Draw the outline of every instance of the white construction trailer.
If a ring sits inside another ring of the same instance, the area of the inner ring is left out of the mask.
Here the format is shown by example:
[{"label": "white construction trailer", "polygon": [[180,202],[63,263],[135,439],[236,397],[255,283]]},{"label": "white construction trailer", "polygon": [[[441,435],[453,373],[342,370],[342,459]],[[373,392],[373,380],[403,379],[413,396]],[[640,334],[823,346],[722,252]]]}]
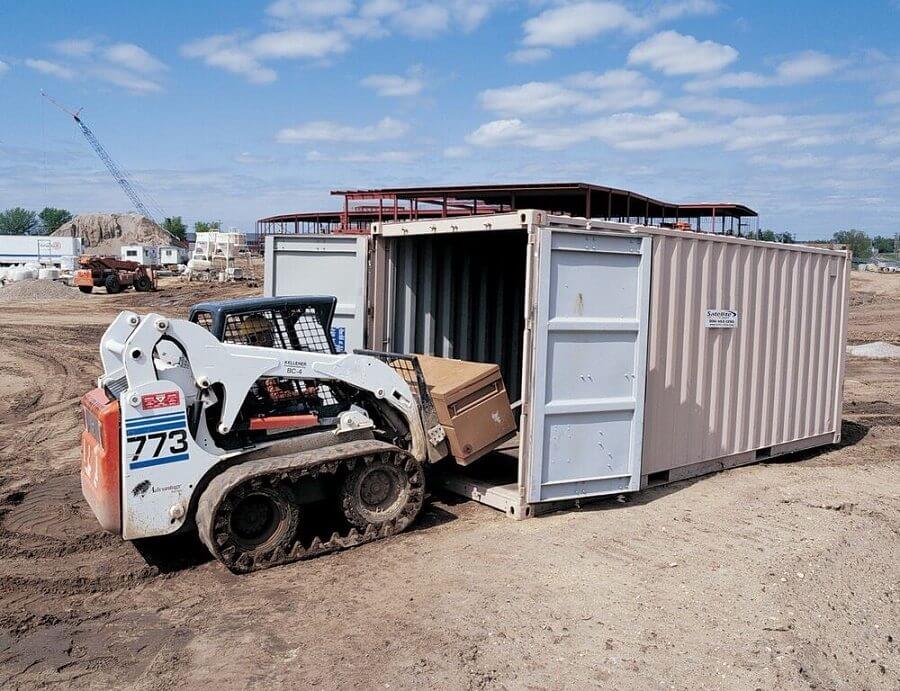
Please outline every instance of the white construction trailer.
[{"label": "white construction trailer", "polygon": [[74,269],[78,258],[83,251],[81,238],[42,236],[0,235],[0,265],[7,266],[32,262],[68,270]]},{"label": "white construction trailer", "polygon": [[189,256],[189,251],[185,248],[173,245],[158,247],[159,255],[159,263],[164,266],[183,264],[187,263]]},{"label": "white construction trailer", "polygon": [[120,256],[122,260],[134,261],[147,266],[160,266],[160,248],[155,246],[135,245],[123,245],[120,250]]},{"label": "white construction trailer", "polygon": [[850,261],[848,252],[758,241],[728,236],[549,215],[542,211],[529,210],[502,214],[373,225],[371,236],[291,235],[266,237],[266,295],[337,295],[340,304],[337,325],[345,329],[346,347],[434,355],[499,364],[519,417],[517,440],[505,451],[441,476],[446,487],[520,518],[570,501],[626,492],[840,441]]}]

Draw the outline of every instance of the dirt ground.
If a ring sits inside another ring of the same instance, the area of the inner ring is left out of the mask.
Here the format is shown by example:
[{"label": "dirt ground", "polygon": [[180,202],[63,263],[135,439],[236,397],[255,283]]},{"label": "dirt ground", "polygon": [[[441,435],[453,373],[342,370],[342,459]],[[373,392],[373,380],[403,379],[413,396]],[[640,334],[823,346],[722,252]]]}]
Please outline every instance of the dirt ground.
[{"label": "dirt ground", "polygon": [[[0,653],[0,686],[13,689],[49,686],[157,689],[180,687],[467,688],[899,688],[900,669],[900,361],[849,359],[842,445],[642,492],[623,504],[614,499],[520,523],[475,503],[437,497],[411,532],[346,552],[238,578],[211,560],[193,536],[133,544],[102,533],[81,498],[78,475],[80,420],[78,401],[100,371],[96,348],[105,326],[121,308],[181,315],[197,300],[241,294],[242,287],[188,286],[168,280],[159,294],[126,294],[48,303],[0,305]],[[850,341],[900,340],[900,277],[853,274]]]}]

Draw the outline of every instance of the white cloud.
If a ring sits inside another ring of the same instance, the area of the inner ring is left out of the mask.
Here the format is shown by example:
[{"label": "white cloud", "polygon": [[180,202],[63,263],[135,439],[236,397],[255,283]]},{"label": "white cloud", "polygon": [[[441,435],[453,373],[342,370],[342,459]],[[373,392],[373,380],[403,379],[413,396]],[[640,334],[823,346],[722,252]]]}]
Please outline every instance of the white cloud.
[{"label": "white cloud", "polygon": [[200,58],[208,65],[219,68],[244,77],[252,83],[260,84],[274,82],[277,78],[275,71],[265,66],[250,52],[238,44],[234,36],[218,35],[195,41],[182,47],[182,53],[188,57]]},{"label": "white cloud", "polygon": [[525,47],[561,48],[573,46],[596,38],[604,33],[619,32],[632,33],[647,30],[659,24],[690,15],[708,15],[717,11],[718,5],[712,0],[677,0],[670,2],[657,3],[641,14],[636,13],[620,2],[609,0],[582,0],[575,2],[558,2],[552,7],[525,21],[523,25],[524,35],[522,42]]},{"label": "white cloud", "polygon": [[557,82],[531,82],[525,84],[485,90],[480,95],[481,104],[486,109],[506,116],[521,116],[554,111],[573,110],[586,113],[652,106],[660,100],[660,94],[650,87],[648,80],[639,73],[627,70],[612,70],[601,74],[585,72],[577,74]]},{"label": "white cloud", "polygon": [[450,159],[458,159],[467,157],[470,153],[470,151],[467,147],[461,146],[449,146],[444,149],[443,152],[444,157]]},{"label": "white cloud", "polygon": [[65,56],[65,64],[41,59],[27,59],[24,64],[35,70],[63,79],[99,80],[139,95],[160,92],[164,90],[158,76],[168,68],[165,64],[143,48],[135,44],[122,42],[109,44],[87,39],[67,39],[51,44],[56,53]]},{"label": "white cloud", "polygon": [[5,61],[0,60],[0,76],[1,76],[7,72],[10,68],[8,64],[9,63],[3,62]]},{"label": "white cloud", "polygon": [[659,7],[655,16],[656,22],[663,22],[676,20],[684,16],[697,15],[710,15],[715,13],[718,9],[717,3],[710,0],[680,0],[682,1],[672,2]]},{"label": "white cloud", "polygon": [[182,55],[203,60],[207,65],[225,70],[244,77],[252,83],[264,84],[275,81],[278,75],[267,62],[280,59],[323,60],[346,52],[362,39],[384,38],[396,32],[423,39],[453,30],[472,31],[483,23],[493,9],[505,0],[368,0],[361,2],[350,0],[275,0],[266,9],[269,25],[274,25],[274,30],[256,34],[244,31],[199,38],[182,45]]},{"label": "white cloud", "polygon": [[510,62],[520,64],[530,64],[542,61],[550,57],[551,53],[548,49],[542,48],[524,48],[508,53],[507,58]]},{"label": "white cloud", "polygon": [[86,39],[67,39],[52,44],[53,49],[58,53],[72,57],[85,57],[91,54],[95,49],[95,45],[94,41]]},{"label": "white cloud", "polygon": [[104,55],[109,62],[140,73],[153,73],[167,69],[164,64],[141,47],[131,43],[119,43],[108,47],[104,51]]},{"label": "white cloud", "polygon": [[26,66],[39,72],[62,79],[69,80],[74,79],[76,75],[74,71],[60,64],[42,59],[37,59],[27,58],[24,62]]},{"label": "white cloud", "polygon": [[145,94],[161,92],[163,90],[161,84],[129,71],[103,65],[93,68],[92,73],[95,76],[107,82],[123,88],[136,94]]},{"label": "white cloud", "polygon": [[809,81],[832,74],[846,63],[829,55],[814,51],[807,51],[781,62],[776,69],[776,77],[779,82],[785,84],[791,84]]},{"label": "white cloud", "polygon": [[387,163],[402,164],[409,163],[415,160],[419,157],[416,153],[408,151],[396,150],[370,153],[358,152],[334,156],[315,150],[306,153],[306,160],[315,162],[326,161],[335,161],[345,163]]},{"label": "white cloud", "polygon": [[356,126],[345,125],[329,121],[315,121],[302,124],[295,127],[281,129],[276,136],[276,140],[281,143],[322,142],[340,142],[359,143],[380,141],[398,138],[407,132],[408,128],[407,124],[389,117],[386,117],[374,125]]},{"label": "white cloud", "polygon": [[419,94],[423,90],[425,85],[421,78],[413,74],[409,76],[377,74],[368,76],[360,81],[362,85],[375,91],[379,96],[388,97],[394,97],[413,96]]},{"label": "white cloud", "polygon": [[448,28],[450,20],[450,12],[448,8],[436,3],[427,3],[406,8],[396,13],[392,18],[395,26],[398,30],[414,38],[426,38],[442,32]]},{"label": "white cloud", "polygon": [[266,8],[266,13],[279,19],[316,18],[340,16],[348,14],[353,10],[354,6],[352,0],[277,0]]},{"label": "white cloud", "polygon": [[268,156],[254,154],[251,152],[242,152],[234,156],[233,160],[237,163],[244,165],[256,165],[270,163],[274,160],[272,157]]},{"label": "white cloud", "polygon": [[290,31],[273,32],[260,35],[248,43],[247,47],[254,56],[261,58],[322,58],[331,54],[344,52],[347,48],[347,44],[342,34],[335,31],[327,31],[321,32],[302,30],[288,30]]},{"label": "white cloud", "polygon": [[746,115],[760,110],[758,106],[741,100],[702,95],[687,95],[673,100],[673,105],[680,111],[691,113],[708,113],[720,116],[733,116]]},{"label": "white cloud", "polygon": [[[848,123],[840,116],[793,116],[771,115],[739,117],[729,122],[691,119],[676,111],[671,110],[647,114],[624,112],[581,122],[528,123],[519,118],[495,120],[481,125],[466,138],[474,146],[523,146],[541,149],[561,149],[590,141],[603,143],[614,149],[625,151],[644,151],[669,150],[717,145],[732,151],[751,151],[777,145],[779,153],[789,149],[807,149],[833,143],[839,139],[838,133]],[[891,139],[879,146],[890,146]]]},{"label": "white cloud", "polygon": [[628,63],[634,65],[647,65],[668,75],[679,75],[711,72],[720,70],[738,58],[738,52],[733,47],[708,40],[699,41],[692,36],[684,35],[674,31],[663,31],[633,46],[628,56]]},{"label": "white cloud", "polygon": [[624,6],[614,2],[584,1],[548,9],[524,23],[525,36],[522,44],[533,47],[569,47],[611,31],[636,31],[646,27],[646,21],[635,15]]},{"label": "white cloud", "polygon": [[886,92],[879,95],[876,99],[876,103],[883,105],[896,105],[900,104],[900,89]]},{"label": "white cloud", "polygon": [[789,170],[793,170],[824,167],[830,164],[828,157],[818,156],[808,153],[793,155],[788,155],[768,154],[764,155],[758,154],[751,157],[750,162],[756,165],[777,167]]},{"label": "white cloud", "polygon": [[583,97],[580,93],[570,90],[556,83],[540,82],[531,82],[521,85],[485,90],[480,95],[481,104],[485,109],[506,115],[513,114],[527,115],[550,110],[556,110],[574,107],[580,103]]},{"label": "white cloud", "polygon": [[767,75],[748,71],[726,73],[712,77],[694,80],[685,85],[686,90],[695,92],[706,91],[724,88],[755,88],[796,85],[809,82],[832,75],[847,64],[847,62],[816,51],[807,51],[781,61],[776,67],[773,74]]},{"label": "white cloud", "polygon": [[639,72],[633,70],[615,69],[603,73],[583,72],[574,75],[566,79],[567,83],[587,89],[616,89],[643,88],[650,84],[647,78]]}]

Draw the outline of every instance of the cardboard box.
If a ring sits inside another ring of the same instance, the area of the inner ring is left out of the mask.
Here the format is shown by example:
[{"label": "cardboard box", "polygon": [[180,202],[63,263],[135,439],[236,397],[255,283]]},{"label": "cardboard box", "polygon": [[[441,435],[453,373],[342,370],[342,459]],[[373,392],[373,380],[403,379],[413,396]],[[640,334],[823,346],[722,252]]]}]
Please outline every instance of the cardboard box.
[{"label": "cardboard box", "polygon": [[419,355],[418,359],[440,423],[444,427],[450,446],[451,453],[459,465],[467,465],[491,451],[516,433],[516,424],[498,365]]}]

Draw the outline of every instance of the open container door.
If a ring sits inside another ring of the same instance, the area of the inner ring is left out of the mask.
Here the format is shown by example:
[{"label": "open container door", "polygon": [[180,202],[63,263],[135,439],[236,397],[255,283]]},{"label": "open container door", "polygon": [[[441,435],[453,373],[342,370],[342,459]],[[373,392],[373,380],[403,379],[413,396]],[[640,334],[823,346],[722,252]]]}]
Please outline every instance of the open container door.
[{"label": "open container door", "polygon": [[530,273],[533,314],[531,346],[531,377],[527,377],[525,404],[529,416],[522,431],[523,473],[527,478],[526,499],[529,504],[639,490],[640,483],[651,266],[651,237],[602,233],[564,228],[540,227],[536,229],[537,264]]},{"label": "open container door", "polygon": [[332,337],[337,352],[348,352],[366,347],[365,333],[369,237],[359,235],[327,235],[293,234],[295,235],[266,236],[264,293],[267,297],[324,295],[337,297],[337,305],[332,326]]}]

